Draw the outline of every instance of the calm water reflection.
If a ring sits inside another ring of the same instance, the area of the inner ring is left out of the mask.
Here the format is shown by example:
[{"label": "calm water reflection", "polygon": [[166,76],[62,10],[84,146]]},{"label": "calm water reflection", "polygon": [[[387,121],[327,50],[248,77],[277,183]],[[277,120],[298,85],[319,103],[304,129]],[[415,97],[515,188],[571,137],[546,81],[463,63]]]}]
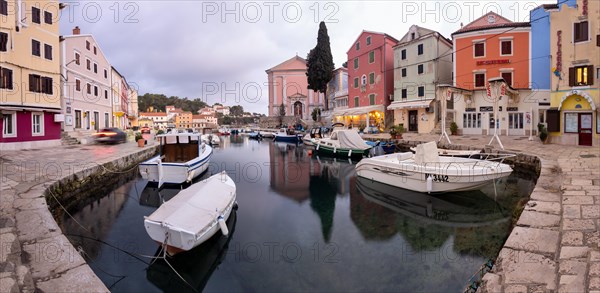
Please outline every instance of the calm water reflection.
[{"label": "calm water reflection", "polygon": [[162,260],[149,265],[159,246],[147,236],[143,226],[143,217],[152,213],[161,202],[177,194],[180,189],[163,189],[159,194],[134,174],[132,180],[74,214],[74,219],[65,219],[63,228],[76,247],[81,246],[91,267],[113,292],[207,291],[433,291],[461,291],[469,279],[487,259],[495,257],[510,229],[510,219],[516,204],[530,193],[533,187],[533,181],[513,175],[485,188],[481,191],[449,195],[429,196],[398,189],[355,177],[354,165],[348,161],[308,156],[304,147],[267,141],[260,142],[233,136],[224,140],[221,147],[216,149],[208,173],[226,170],[237,184],[239,209],[229,222],[233,235],[229,238],[217,237],[188,253],[180,255],[169,262],[187,281],[181,281]]}]

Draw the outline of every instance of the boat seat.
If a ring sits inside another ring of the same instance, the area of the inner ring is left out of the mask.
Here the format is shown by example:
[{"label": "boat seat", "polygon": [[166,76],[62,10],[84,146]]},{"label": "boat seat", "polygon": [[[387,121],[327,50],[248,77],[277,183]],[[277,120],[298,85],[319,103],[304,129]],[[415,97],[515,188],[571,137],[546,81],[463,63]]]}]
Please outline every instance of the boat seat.
[{"label": "boat seat", "polygon": [[415,163],[419,165],[422,165],[434,163],[440,163],[439,156],[436,142],[429,142],[427,143],[417,145],[414,157]]}]

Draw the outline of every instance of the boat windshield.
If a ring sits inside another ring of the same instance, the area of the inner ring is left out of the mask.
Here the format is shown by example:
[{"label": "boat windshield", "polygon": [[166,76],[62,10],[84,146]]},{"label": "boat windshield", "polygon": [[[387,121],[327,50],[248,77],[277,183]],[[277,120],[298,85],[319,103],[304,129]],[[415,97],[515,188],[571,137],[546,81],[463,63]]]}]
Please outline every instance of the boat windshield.
[{"label": "boat windshield", "polygon": [[163,162],[167,162],[182,163],[189,161],[199,156],[199,140],[197,136],[193,136],[183,135],[177,136],[166,136],[161,138],[161,148],[160,152],[162,156],[164,156]]}]

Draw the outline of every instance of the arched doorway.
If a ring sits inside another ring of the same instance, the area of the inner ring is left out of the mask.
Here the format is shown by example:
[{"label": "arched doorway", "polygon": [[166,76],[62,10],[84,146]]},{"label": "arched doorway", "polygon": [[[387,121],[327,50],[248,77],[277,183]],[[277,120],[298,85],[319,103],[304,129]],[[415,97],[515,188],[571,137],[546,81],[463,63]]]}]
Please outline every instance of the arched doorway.
[{"label": "arched doorway", "polygon": [[596,110],[596,106],[593,100],[586,92],[574,90],[565,95],[561,100],[559,106],[563,121],[563,130],[565,135],[576,135],[578,145],[587,146],[593,146],[593,114]]},{"label": "arched doorway", "polygon": [[302,118],[303,116],[303,104],[299,101],[298,101],[293,104],[293,106],[294,116]]}]

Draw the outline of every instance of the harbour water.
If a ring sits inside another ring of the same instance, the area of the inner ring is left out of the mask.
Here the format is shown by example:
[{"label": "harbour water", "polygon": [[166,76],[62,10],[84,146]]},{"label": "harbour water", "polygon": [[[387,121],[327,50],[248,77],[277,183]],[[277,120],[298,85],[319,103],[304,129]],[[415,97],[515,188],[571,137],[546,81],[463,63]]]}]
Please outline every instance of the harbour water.
[{"label": "harbour water", "polygon": [[267,140],[260,142],[239,136],[223,137],[222,145],[216,148],[208,171],[203,177],[225,170],[236,183],[239,209],[228,221],[231,233],[229,238],[218,235],[195,249],[167,260],[153,260],[159,246],[147,236],[143,224],[144,216],[150,215],[162,201],[176,195],[180,187],[163,188],[159,193],[133,172],[126,183],[66,216],[62,228],[76,248],[80,248],[92,269],[113,292],[203,291],[208,292],[237,291],[327,291],[462,292],[482,265],[495,257],[510,232],[512,218],[516,208],[530,193],[534,186],[533,178],[517,171],[480,191],[430,196],[395,188],[355,177],[354,162],[310,156],[304,147]]}]

